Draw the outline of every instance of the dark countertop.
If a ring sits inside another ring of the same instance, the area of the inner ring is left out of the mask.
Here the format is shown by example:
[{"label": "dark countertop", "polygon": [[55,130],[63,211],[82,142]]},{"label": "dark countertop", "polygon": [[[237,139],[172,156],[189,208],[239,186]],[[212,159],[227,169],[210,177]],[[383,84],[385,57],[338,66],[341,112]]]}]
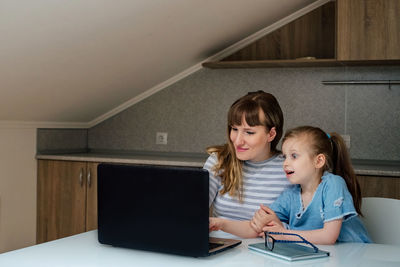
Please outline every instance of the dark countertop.
[{"label": "dark countertop", "polygon": [[[147,151],[127,152],[103,151],[97,151],[95,152],[73,153],[43,153],[36,156],[37,159],[59,160],[78,161],[112,163],[145,164],[180,166],[193,167],[203,167],[205,161],[208,155],[204,153],[191,153],[169,152],[151,152]],[[371,160],[353,159],[352,161],[354,169],[357,175],[382,176],[400,177],[400,161]]]},{"label": "dark countertop", "polygon": [[400,179],[400,162],[398,161],[375,160],[371,160],[353,159],[352,162],[355,171],[357,175],[383,176],[388,176],[399,177]]},{"label": "dark countertop", "polygon": [[139,164],[166,165],[175,166],[198,167],[203,167],[204,163],[208,156],[207,154],[197,153],[160,152],[149,152],[145,151],[131,152],[121,152],[99,151],[101,152],[77,153],[67,153],[39,154],[35,157],[39,159],[62,160],[75,161],[100,162],[105,163],[116,163]]}]

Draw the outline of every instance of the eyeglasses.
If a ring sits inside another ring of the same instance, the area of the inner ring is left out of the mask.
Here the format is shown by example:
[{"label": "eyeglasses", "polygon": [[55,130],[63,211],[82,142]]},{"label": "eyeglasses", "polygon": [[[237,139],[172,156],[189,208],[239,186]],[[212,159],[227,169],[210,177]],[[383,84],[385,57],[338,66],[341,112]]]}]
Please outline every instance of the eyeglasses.
[{"label": "eyeglasses", "polygon": [[[271,251],[273,250],[275,242],[278,243],[304,243],[311,246],[314,250],[314,251],[316,254],[319,250],[316,246],[311,243],[301,236],[297,234],[292,233],[274,232],[270,232],[266,231],[264,232],[265,236],[265,247],[269,249]],[[296,241],[294,240],[280,240],[276,239],[270,235],[286,235],[295,236],[301,239],[301,240]]]}]

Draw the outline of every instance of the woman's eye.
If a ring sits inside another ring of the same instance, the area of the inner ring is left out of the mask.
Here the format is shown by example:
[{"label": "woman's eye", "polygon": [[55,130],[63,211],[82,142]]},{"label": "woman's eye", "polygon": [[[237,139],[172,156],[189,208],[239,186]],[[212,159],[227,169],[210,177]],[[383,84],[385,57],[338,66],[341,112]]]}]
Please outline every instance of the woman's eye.
[{"label": "woman's eye", "polygon": [[231,130],[234,131],[238,131],[238,129],[234,127],[231,127]]},{"label": "woman's eye", "polygon": [[256,133],[251,131],[247,131],[245,132],[249,135],[252,135]]}]

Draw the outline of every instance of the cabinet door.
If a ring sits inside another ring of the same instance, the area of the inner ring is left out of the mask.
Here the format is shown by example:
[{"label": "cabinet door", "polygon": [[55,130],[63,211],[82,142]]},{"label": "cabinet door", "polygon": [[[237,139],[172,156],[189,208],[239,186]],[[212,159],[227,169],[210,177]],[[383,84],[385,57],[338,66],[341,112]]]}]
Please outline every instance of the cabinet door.
[{"label": "cabinet door", "polygon": [[362,197],[376,197],[391,198],[400,199],[400,177],[370,176],[358,175],[357,177],[360,184],[361,189]]},{"label": "cabinet door", "polygon": [[255,41],[229,56],[221,61],[240,61],[263,60],[283,60],[294,59],[304,57],[315,57],[319,59],[335,59],[335,2],[328,2],[320,7],[287,24]]},{"label": "cabinet door", "polygon": [[86,185],[85,181],[86,163],[82,162],[43,160],[38,160],[37,207],[37,243],[40,243],[72,235],[85,232],[86,202]]},{"label": "cabinet door", "polygon": [[337,60],[368,60],[391,59],[400,59],[400,0],[337,0]]},{"label": "cabinet door", "polygon": [[87,163],[87,189],[86,212],[86,231],[97,229],[97,167],[99,163]]}]

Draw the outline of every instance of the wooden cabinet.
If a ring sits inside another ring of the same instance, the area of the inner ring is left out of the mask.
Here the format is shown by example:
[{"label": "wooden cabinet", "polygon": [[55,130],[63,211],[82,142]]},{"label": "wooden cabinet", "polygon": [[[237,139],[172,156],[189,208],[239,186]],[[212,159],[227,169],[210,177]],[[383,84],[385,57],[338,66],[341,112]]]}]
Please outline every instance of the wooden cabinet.
[{"label": "wooden cabinet", "polygon": [[400,0],[337,0],[337,60],[373,60],[400,59]]},{"label": "wooden cabinet", "polygon": [[88,162],[87,165],[87,170],[86,174],[87,179],[86,184],[87,185],[86,190],[86,229],[84,230],[88,231],[97,229],[97,176],[97,167],[99,163]]},{"label": "wooden cabinet", "polygon": [[274,67],[306,67],[370,65],[400,65],[400,0],[338,0],[335,2],[331,1],[297,19],[259,39],[220,61],[203,63],[203,67],[214,68],[251,68]]},{"label": "wooden cabinet", "polygon": [[335,59],[335,2],[330,2],[326,4],[270,33],[222,60],[223,61],[237,61],[260,60],[288,60],[306,57],[312,57],[320,59]]},{"label": "wooden cabinet", "polygon": [[358,175],[357,177],[360,184],[362,196],[365,197],[380,197],[400,199],[400,177],[375,176]]},{"label": "wooden cabinet", "polygon": [[43,160],[38,160],[37,202],[37,243],[41,243],[95,229],[97,228],[97,163],[78,162],[70,161]]}]

